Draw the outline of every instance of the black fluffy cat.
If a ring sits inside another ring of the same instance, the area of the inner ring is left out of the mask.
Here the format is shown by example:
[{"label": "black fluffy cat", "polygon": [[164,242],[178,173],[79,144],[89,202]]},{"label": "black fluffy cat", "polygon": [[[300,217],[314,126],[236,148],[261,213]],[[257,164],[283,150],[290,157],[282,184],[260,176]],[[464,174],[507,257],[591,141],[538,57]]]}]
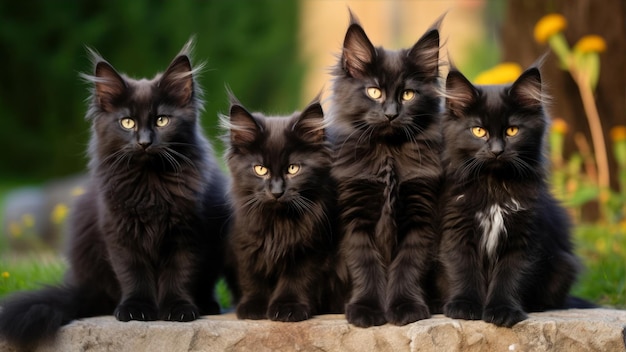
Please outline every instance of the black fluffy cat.
[{"label": "black fluffy cat", "polygon": [[54,335],[60,327],[74,319],[97,315],[114,314],[119,321],[150,320],[192,321],[201,315],[219,313],[220,309],[214,298],[214,285],[220,272],[222,260],[222,241],[228,230],[229,207],[225,194],[227,187],[224,176],[219,170],[211,148],[200,129],[199,114],[202,106],[201,91],[194,79],[198,69],[193,69],[189,60],[190,41],[164,72],[149,80],[135,80],[120,74],[108,63],[92,51],[95,71],[93,76],[83,76],[95,85],[86,119],[92,122],[92,136],[89,148],[90,181],[85,194],[78,199],[70,220],[69,270],[62,286],[17,295],[4,302],[0,318],[0,334],[20,346],[31,346]]},{"label": "black fluffy cat", "polygon": [[474,86],[459,72],[453,68],[447,77],[446,88],[446,112],[444,122],[445,153],[444,162],[446,177],[443,201],[443,229],[440,255],[445,270],[447,301],[444,307],[445,315],[454,318],[483,320],[501,326],[509,327],[526,318],[526,312],[565,307],[567,297],[578,271],[578,262],[572,251],[569,235],[569,223],[567,215],[550,194],[546,181],[546,162],[543,156],[545,135],[548,122],[543,102],[545,98],[539,70],[534,67],[524,72],[513,84],[497,86]]},{"label": "black fluffy cat", "polygon": [[343,236],[341,250],[348,266],[352,284],[351,297],[346,307],[346,317],[351,324],[364,327],[389,323],[401,325],[429,317],[429,283],[438,240],[436,229],[437,201],[441,179],[440,154],[442,140],[440,126],[439,40],[438,23],[426,32],[411,48],[395,51],[374,47],[356,19],[351,14],[351,23],[347,31],[340,60],[334,70],[331,112],[329,116],[329,134],[334,146],[335,157],[332,174],[338,185],[338,203]]},{"label": "black fluffy cat", "polygon": [[268,319],[282,321],[302,321],[315,314],[341,312],[343,308],[342,286],[347,280],[339,281],[337,250],[338,237],[334,232],[335,222],[334,218],[336,197],[330,177],[331,151],[325,137],[322,106],[316,100],[302,111],[287,117],[267,117],[259,113],[250,113],[239,103],[233,102],[230,109],[230,118],[224,117],[223,124],[228,128],[226,160],[232,175],[232,194],[234,209],[232,247],[237,262],[239,283],[242,295],[236,310],[239,319]]}]

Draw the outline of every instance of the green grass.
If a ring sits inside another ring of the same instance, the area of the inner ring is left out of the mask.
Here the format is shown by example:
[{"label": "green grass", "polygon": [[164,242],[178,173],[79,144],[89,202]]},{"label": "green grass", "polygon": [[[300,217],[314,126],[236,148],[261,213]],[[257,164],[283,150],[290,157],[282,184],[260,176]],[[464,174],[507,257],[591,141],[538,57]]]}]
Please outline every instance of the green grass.
[{"label": "green grass", "polygon": [[[14,292],[38,289],[46,285],[52,285],[61,283],[64,274],[68,267],[66,261],[56,254],[48,253],[41,253],[37,254],[33,253],[28,255],[19,255],[3,256],[0,260],[0,298],[4,297]],[[222,279],[216,284],[216,295],[219,303],[224,309],[231,308],[231,300],[230,293],[226,284]]]},{"label": "green grass", "polygon": [[60,283],[67,266],[66,262],[57,255],[49,253],[43,253],[24,255],[7,255],[5,252],[0,261],[0,297],[18,291],[38,289],[45,285]]},{"label": "green grass", "polygon": [[577,285],[572,290],[573,294],[600,304],[620,308],[626,308],[626,224],[609,226],[593,225],[582,225],[577,228],[575,235],[577,251],[583,260],[584,268]]},{"label": "green grass", "polygon": [[[619,308],[626,308],[626,236],[625,225],[619,226],[582,225],[577,228],[575,234],[575,242],[577,251],[583,262],[585,267],[577,283],[571,293],[604,306],[609,306]],[[43,285],[59,283],[67,267],[66,262],[58,256],[50,253],[42,253],[27,255],[6,255],[0,258],[0,297],[16,291],[37,289]],[[230,295],[224,281],[219,281],[216,290],[218,300],[222,307],[227,308],[231,306]]]}]

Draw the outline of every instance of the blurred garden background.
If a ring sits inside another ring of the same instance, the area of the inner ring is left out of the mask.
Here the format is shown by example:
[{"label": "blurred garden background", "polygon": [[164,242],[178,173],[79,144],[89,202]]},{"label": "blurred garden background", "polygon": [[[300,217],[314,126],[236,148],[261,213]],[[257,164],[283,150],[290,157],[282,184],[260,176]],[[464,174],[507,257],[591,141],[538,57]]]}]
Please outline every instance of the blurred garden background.
[{"label": "blurred garden background", "polygon": [[[279,0],[187,1],[167,2],[148,0],[120,1],[58,1],[34,0],[26,2],[0,2],[0,110],[3,122],[0,134],[0,298],[11,292],[60,281],[66,266],[62,254],[65,243],[63,226],[84,179],[89,125],[84,118],[89,86],[79,79],[79,72],[92,72],[85,46],[95,49],[120,71],[134,77],[150,77],[164,69],[192,35],[196,38],[194,62],[206,61],[206,67],[199,80],[205,91],[204,129],[221,155],[217,115],[228,110],[227,85],[249,109],[283,114],[302,107],[321,91],[326,99],[330,86],[329,70],[337,58],[349,20],[348,7],[357,15],[373,43],[390,48],[410,47],[437,18],[447,12],[442,28],[442,60],[451,61],[477,83],[502,83],[511,80],[543,54],[549,53],[542,70],[552,99],[550,109],[554,122],[549,136],[553,191],[571,212],[575,224],[574,235],[576,247],[586,267],[573,293],[600,304],[626,308],[626,3],[622,0],[531,0],[488,1],[484,0]],[[543,27],[538,25],[546,15],[558,14]],[[596,34],[590,44],[582,40]]]}]

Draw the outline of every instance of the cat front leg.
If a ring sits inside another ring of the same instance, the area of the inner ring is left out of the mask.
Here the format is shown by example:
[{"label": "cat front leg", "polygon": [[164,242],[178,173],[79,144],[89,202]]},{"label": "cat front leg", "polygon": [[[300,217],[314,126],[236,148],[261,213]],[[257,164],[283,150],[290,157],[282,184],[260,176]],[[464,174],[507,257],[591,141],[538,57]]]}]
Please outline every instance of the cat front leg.
[{"label": "cat front leg", "polygon": [[116,247],[109,250],[113,267],[120,284],[122,295],[121,301],[115,309],[114,314],[117,320],[126,322],[131,320],[150,321],[156,320],[158,316],[158,310],[156,302],[156,288],[154,268],[146,259],[139,256],[132,250],[122,247]]},{"label": "cat front leg", "polygon": [[352,232],[343,249],[346,258],[346,262],[352,279],[352,292],[351,297],[345,309],[347,321],[356,326],[363,327],[382,325],[386,323],[385,313],[382,304],[385,295],[386,281],[386,275],[381,256],[366,232]]},{"label": "cat front leg", "polygon": [[384,203],[384,184],[367,180],[351,180],[338,183],[339,199],[338,205],[341,210],[341,220],[343,231],[343,236],[340,247],[341,255],[346,264],[351,282],[351,294],[345,309],[346,319],[352,324],[359,327],[366,327],[386,324],[385,312],[383,305],[385,297],[387,279],[386,272],[393,244],[386,241],[395,239],[395,232],[388,228],[386,234],[393,234],[394,237],[388,237],[378,236],[377,230],[385,228],[380,220]]},{"label": "cat front leg", "polygon": [[277,321],[292,322],[307,320],[311,317],[314,311],[311,297],[318,296],[314,292],[320,288],[313,286],[320,284],[321,280],[326,279],[319,276],[319,270],[309,258],[297,260],[289,265],[286,272],[281,275],[271,298],[267,312],[268,319]]},{"label": "cat front leg", "polygon": [[414,231],[408,235],[402,244],[390,268],[387,290],[388,299],[386,313],[387,321],[396,325],[403,325],[430,317],[429,306],[425,303],[423,285],[430,268],[434,249],[431,241],[424,237],[431,237]]},{"label": "cat front leg", "polygon": [[242,295],[239,303],[236,308],[236,314],[239,319],[254,319],[252,320],[266,319],[269,296],[271,291],[268,283],[268,279],[258,272],[254,271],[253,267],[241,265],[238,268],[238,273],[239,283]]},{"label": "cat front leg", "polygon": [[[444,269],[447,292],[443,311],[446,316],[454,319],[479,320],[483,317],[484,288],[486,282],[480,263],[480,255],[476,247],[473,232],[466,228],[453,228],[451,229],[444,229],[442,242],[440,250],[440,259]],[[471,223],[471,221],[461,220],[457,225]]]},{"label": "cat front leg", "polygon": [[432,268],[433,261],[437,253],[437,237],[435,229],[436,205],[439,183],[439,179],[425,179],[423,180],[414,180],[401,184],[399,195],[401,207],[398,218],[399,240],[398,248],[389,270],[389,282],[387,288],[387,299],[386,312],[388,321],[396,325],[405,325],[412,322],[430,317],[430,311],[425,299],[424,290],[434,291],[433,287],[424,287],[428,284],[435,285],[425,281]]},{"label": "cat front leg", "polygon": [[523,251],[517,250],[500,257],[494,265],[489,285],[485,308],[482,316],[482,320],[499,326],[510,327],[521,321],[526,319],[527,315],[524,311],[518,295],[520,285],[524,285],[522,281],[523,275],[527,268],[527,260],[525,260]]},{"label": "cat front leg", "polygon": [[[193,301],[190,294],[189,288],[191,284],[190,280],[194,279],[192,276],[195,271],[194,265],[196,261],[192,250],[184,250],[178,249],[173,252],[169,258],[162,258],[162,265],[159,270],[158,285],[159,316],[160,320],[186,322],[196,320],[200,315],[200,311]],[[218,314],[220,310],[216,302],[211,311],[207,314]]]}]

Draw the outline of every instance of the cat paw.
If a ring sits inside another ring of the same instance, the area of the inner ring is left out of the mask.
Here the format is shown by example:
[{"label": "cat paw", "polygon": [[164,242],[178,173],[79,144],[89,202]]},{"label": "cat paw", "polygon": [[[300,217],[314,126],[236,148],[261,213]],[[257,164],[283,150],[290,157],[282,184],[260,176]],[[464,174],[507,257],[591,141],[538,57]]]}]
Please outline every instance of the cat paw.
[{"label": "cat paw", "polygon": [[254,320],[265,319],[267,318],[267,304],[260,300],[250,300],[239,303],[236,309],[236,314],[239,319],[250,319]]},{"label": "cat paw", "polygon": [[402,303],[391,305],[388,310],[386,314],[387,321],[392,324],[400,326],[404,325],[420,320],[429,318],[431,316],[429,309],[426,305],[412,302],[402,302]]},{"label": "cat paw", "polygon": [[161,319],[166,321],[187,322],[195,320],[201,315],[197,306],[193,304],[188,302],[176,304],[162,310],[161,314]]},{"label": "cat paw", "polygon": [[132,320],[145,321],[152,321],[157,320],[158,312],[156,305],[152,303],[133,300],[128,300],[121,303],[115,308],[114,314],[115,318],[120,321],[127,322]]},{"label": "cat paw", "polygon": [[384,311],[379,307],[356,303],[349,303],[346,308],[346,318],[348,322],[358,327],[362,327],[379,326],[385,324],[386,320]]},{"label": "cat paw", "polygon": [[311,314],[309,306],[305,304],[294,302],[277,302],[271,304],[268,309],[267,313],[267,317],[272,320],[276,321],[289,322],[294,322],[306,320],[310,318]]},{"label": "cat paw", "polygon": [[475,302],[463,300],[454,300],[445,304],[443,311],[446,316],[454,319],[475,320],[480,320],[483,315],[482,305]]},{"label": "cat paw", "polygon": [[517,323],[527,318],[527,314],[522,310],[518,308],[507,306],[487,306],[484,311],[482,316],[482,320],[494,324],[498,326],[507,327],[511,327]]}]

